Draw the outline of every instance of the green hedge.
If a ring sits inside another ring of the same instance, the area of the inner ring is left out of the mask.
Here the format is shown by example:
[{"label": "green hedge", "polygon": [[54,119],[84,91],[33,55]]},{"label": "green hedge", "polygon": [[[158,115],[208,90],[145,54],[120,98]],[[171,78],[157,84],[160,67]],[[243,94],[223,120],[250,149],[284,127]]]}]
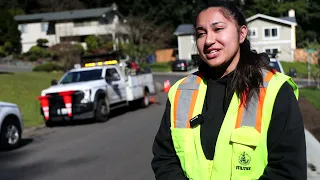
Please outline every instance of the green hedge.
[{"label": "green hedge", "polygon": [[38,72],[45,72],[60,71],[64,71],[64,67],[55,63],[44,63],[46,64],[42,64],[37,66],[33,69],[33,71]]}]

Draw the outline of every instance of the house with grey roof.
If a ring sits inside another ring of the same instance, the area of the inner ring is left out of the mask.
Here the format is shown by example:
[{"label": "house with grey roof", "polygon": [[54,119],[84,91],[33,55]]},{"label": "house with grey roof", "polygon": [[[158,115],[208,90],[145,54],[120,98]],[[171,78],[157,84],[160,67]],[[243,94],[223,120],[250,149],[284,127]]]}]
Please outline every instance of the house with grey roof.
[{"label": "house with grey roof", "polygon": [[270,54],[274,54],[278,52],[277,58],[282,61],[294,61],[294,51],[296,48],[296,28],[297,24],[295,16],[295,12],[292,8],[289,12],[287,17],[281,17],[277,18],[261,14],[257,14],[251,17],[247,18],[247,20],[249,31],[249,37],[251,44],[252,48],[258,52],[265,52]]},{"label": "house with grey roof", "polygon": [[[252,49],[259,53],[264,52],[272,54],[277,52],[277,58],[282,61],[294,61],[294,51],[296,48],[296,28],[297,24],[295,16],[295,11],[292,9],[288,11],[288,17],[272,17],[267,15],[261,14],[257,14],[246,19],[247,20],[249,32],[248,37],[251,43]],[[194,28],[192,24],[183,24],[178,26],[174,33],[178,40],[178,54],[179,59],[188,59],[190,60],[198,54],[195,42],[195,35]]]},{"label": "house with grey roof", "polygon": [[22,15],[18,15],[13,18],[19,23],[18,27],[21,32],[21,36],[22,52],[27,52],[32,46],[36,45],[36,41],[41,38],[47,39],[49,41],[48,45],[51,46],[61,42],[80,42],[86,49],[86,45],[84,42],[85,38],[90,35],[97,35],[114,42],[118,42],[121,40],[125,40],[127,36],[126,21],[117,10],[117,5],[113,3],[110,7],[90,9],[83,9],[67,11],[43,13]]}]

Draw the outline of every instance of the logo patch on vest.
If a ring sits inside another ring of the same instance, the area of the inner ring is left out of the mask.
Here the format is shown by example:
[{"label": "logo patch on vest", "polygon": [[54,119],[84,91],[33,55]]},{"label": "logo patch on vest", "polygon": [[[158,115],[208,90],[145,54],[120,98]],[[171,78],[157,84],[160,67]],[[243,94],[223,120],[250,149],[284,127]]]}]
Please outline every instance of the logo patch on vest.
[{"label": "logo patch on vest", "polygon": [[[250,156],[245,152],[244,152],[242,153],[241,153],[238,159],[240,165],[243,165],[241,166],[236,166],[237,171],[238,170],[242,170],[246,171],[251,170],[251,169],[252,168],[247,166],[250,164],[251,160]],[[248,167],[244,167],[245,166],[246,166]]]}]

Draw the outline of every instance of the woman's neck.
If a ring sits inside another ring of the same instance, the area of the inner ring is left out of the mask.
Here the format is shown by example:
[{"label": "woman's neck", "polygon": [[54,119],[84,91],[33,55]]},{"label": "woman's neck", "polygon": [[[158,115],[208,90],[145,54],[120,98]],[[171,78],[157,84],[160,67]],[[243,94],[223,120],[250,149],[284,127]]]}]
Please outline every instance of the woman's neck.
[{"label": "woman's neck", "polygon": [[224,73],[222,73],[221,78],[227,75],[231,72],[235,70],[238,64],[240,57],[240,48],[233,58],[228,62],[231,62],[225,65],[227,66],[223,67],[223,69]]}]

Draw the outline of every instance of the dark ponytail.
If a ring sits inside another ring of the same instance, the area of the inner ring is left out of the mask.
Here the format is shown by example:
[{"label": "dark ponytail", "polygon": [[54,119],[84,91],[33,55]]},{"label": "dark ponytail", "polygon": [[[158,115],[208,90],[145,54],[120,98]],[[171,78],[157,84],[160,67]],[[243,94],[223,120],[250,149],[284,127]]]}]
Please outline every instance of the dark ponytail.
[{"label": "dark ponytail", "polygon": [[[252,51],[251,48],[250,41],[246,38],[243,43],[240,44],[240,59],[234,71],[233,76],[231,82],[228,86],[228,95],[231,96],[233,92],[236,92],[242,103],[247,107],[247,102],[249,102],[252,97],[258,95],[260,88],[263,84],[263,76],[262,69],[264,69],[272,71],[267,62],[265,61],[263,56]],[[241,11],[233,2],[229,1],[215,1],[203,7],[198,11],[197,15],[202,11],[208,8],[213,7],[221,7],[224,14],[227,18],[233,18],[238,24],[239,29],[243,25],[247,26],[246,19]],[[200,66],[209,66],[204,63],[200,63]],[[208,67],[202,69],[208,69]]]}]

